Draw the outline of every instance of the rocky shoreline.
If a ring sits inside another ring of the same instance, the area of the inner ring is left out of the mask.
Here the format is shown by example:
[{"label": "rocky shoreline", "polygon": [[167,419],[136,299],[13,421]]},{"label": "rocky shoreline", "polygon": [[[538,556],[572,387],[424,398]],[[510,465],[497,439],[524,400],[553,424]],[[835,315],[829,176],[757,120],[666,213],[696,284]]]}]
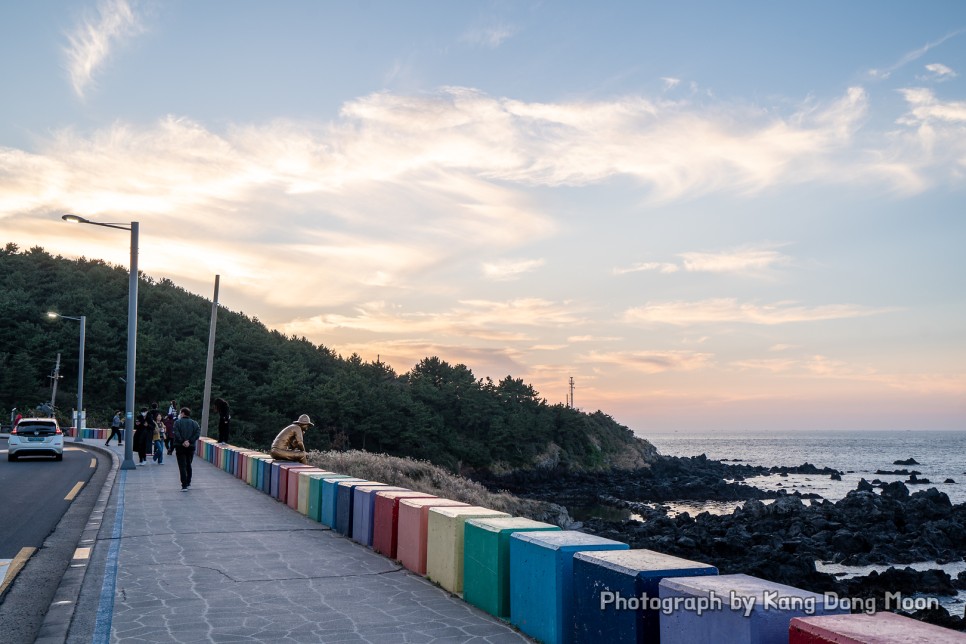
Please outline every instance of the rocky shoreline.
[{"label": "rocky shoreline", "polygon": [[[840,472],[810,465],[768,468],[720,462],[701,457],[659,457],[649,468],[631,471],[553,473],[527,472],[481,481],[492,489],[504,489],[521,496],[578,508],[596,504],[630,509],[644,520],[585,519],[582,530],[628,543],[633,548],[646,548],[716,565],[722,574],[743,573],[816,592],[873,601],[881,611],[886,593],[948,596],[966,588],[966,571],[953,578],[942,570],[917,571],[904,565],[919,562],[947,563],[966,560],[966,504],[952,505],[947,495],[931,487],[911,494],[905,483],[862,482],[837,503],[821,499],[816,495],[762,490],[743,482],[746,478],[768,474],[797,473],[835,476]],[[733,514],[670,515],[660,503],[684,501],[745,501]],[[885,572],[845,579],[817,570],[815,560],[852,566],[890,565]],[[909,613],[915,618],[966,632],[966,616],[951,615],[942,607]]]}]

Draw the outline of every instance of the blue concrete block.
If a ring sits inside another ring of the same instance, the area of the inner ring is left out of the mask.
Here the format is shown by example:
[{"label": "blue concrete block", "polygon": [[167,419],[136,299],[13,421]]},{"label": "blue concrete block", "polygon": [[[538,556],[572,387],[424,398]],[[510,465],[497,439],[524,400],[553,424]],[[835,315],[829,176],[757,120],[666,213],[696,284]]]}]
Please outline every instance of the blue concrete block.
[{"label": "blue concrete block", "polygon": [[548,644],[572,643],[574,638],[573,589],[573,559],[575,552],[630,549],[627,544],[575,531],[547,531],[543,532],[515,532],[510,537],[510,621],[525,633]]},{"label": "blue concrete block", "polygon": [[271,490],[272,472],[274,462],[275,464],[275,459],[266,459],[261,460],[259,476],[259,489],[266,494],[270,494]]},{"label": "blue concrete block", "polygon": [[351,538],[360,544],[371,547],[373,540],[373,520],[376,492],[389,491],[409,491],[405,488],[390,486],[383,484],[372,486],[358,486],[353,489],[353,502],[352,507],[353,517],[351,531]]},{"label": "blue concrete block", "polygon": [[649,601],[659,602],[659,583],[663,578],[718,575],[717,569],[713,566],[680,558],[649,550],[625,550],[627,551],[576,552],[573,563],[575,643],[600,644],[600,642],[637,644],[660,642],[660,611],[650,606]]},{"label": "blue concrete block", "polygon": [[384,485],[378,482],[370,481],[348,481],[344,480],[339,482],[337,495],[338,493],[336,512],[336,524],[334,528],[338,533],[344,536],[349,536],[352,532],[354,494],[353,489],[363,483],[373,486]]},{"label": "blue concrete block", "polygon": [[661,615],[660,626],[662,644],[693,644],[699,642],[712,642],[719,644],[788,644],[790,621],[795,617],[849,613],[847,609],[827,608],[822,595],[740,574],[718,576],[666,578],[659,583],[661,601],[678,602],[677,608]]},{"label": "blue concrete block", "polygon": [[279,474],[281,469],[280,465],[286,461],[276,461],[271,464],[269,495],[276,499],[278,498]]},{"label": "blue concrete block", "polygon": [[339,482],[344,480],[364,482],[364,480],[352,477],[344,476],[337,476],[323,479],[322,489],[321,510],[321,523],[326,526],[335,529],[337,521],[337,514]]}]

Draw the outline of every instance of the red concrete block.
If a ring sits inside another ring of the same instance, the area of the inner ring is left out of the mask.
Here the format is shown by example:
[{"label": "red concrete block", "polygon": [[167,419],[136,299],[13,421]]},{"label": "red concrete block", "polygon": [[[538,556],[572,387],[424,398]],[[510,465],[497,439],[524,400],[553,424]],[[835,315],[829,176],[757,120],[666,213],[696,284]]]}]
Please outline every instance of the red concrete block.
[{"label": "red concrete block", "polygon": [[438,498],[431,494],[411,491],[384,491],[376,493],[373,514],[373,541],[372,546],[375,551],[392,559],[396,559],[397,551],[398,517],[400,499],[408,498]]},{"label": "red concrete block", "polygon": [[420,575],[425,575],[427,554],[428,516],[430,507],[455,506],[468,506],[468,504],[441,498],[411,498],[399,500],[397,543],[397,554],[399,562],[408,569]]},{"label": "red concrete block", "polygon": [[966,641],[966,634],[947,629],[889,612],[880,612],[873,614],[848,614],[793,618],[790,623],[789,632],[789,644],[962,644]]}]

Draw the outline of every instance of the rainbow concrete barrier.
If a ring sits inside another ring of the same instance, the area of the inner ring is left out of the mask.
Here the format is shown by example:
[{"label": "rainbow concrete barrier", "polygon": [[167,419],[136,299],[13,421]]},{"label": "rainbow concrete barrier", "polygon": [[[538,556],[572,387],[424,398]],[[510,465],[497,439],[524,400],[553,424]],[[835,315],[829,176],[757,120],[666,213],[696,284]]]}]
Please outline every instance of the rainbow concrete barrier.
[{"label": "rainbow concrete barrier", "polygon": [[397,555],[398,517],[400,500],[404,498],[438,498],[431,494],[419,492],[378,491],[375,495],[373,513],[372,547],[376,552],[392,559],[396,559]]},{"label": "rainbow concrete barrier", "polygon": [[338,485],[338,498],[336,510],[336,522],[335,529],[339,534],[349,537],[352,533],[352,529],[354,514],[353,510],[355,497],[354,494],[354,488],[363,485],[377,487],[379,486],[388,487],[387,485],[376,481],[340,481]]},{"label": "rainbow concrete barrier", "polygon": [[509,545],[510,535],[515,532],[526,531],[560,531],[557,526],[520,517],[503,518],[475,518],[466,521],[464,528],[464,576],[463,597],[469,603],[497,617],[510,617],[509,580],[510,576]]},{"label": "rainbow concrete barrier", "polygon": [[378,491],[389,491],[412,492],[405,488],[384,485],[372,486],[359,485],[352,490],[353,498],[352,510],[353,516],[351,531],[349,536],[356,542],[371,548],[373,532],[373,516],[375,496]]},{"label": "rainbow concrete barrier", "polygon": [[790,621],[794,618],[815,615],[849,613],[847,608],[827,608],[822,595],[742,574],[716,576],[665,578],[659,584],[660,599],[674,608],[662,614],[660,621],[661,644],[696,644],[704,642],[719,644],[767,644],[788,642]]},{"label": "rainbow concrete barrier", "polygon": [[[659,600],[659,583],[663,578],[718,575],[716,567],[649,550],[623,550],[599,552],[577,552],[573,560],[575,642],[579,644],[660,642],[660,611],[655,607]],[[646,598],[653,599],[655,606],[649,606]]]},{"label": "rainbow concrete barrier", "polygon": [[288,506],[297,511],[299,506],[300,480],[300,475],[304,473],[313,472],[322,472],[325,470],[312,466],[308,466],[300,468],[292,468],[287,471],[288,481],[286,491],[286,502]]},{"label": "rainbow concrete barrier", "polygon": [[[109,429],[95,428],[83,428],[80,433],[81,438],[85,440],[107,440],[111,432]],[[78,436],[76,427],[70,427],[65,430],[68,436],[74,437]]]},{"label": "rainbow concrete barrier", "polygon": [[823,616],[793,618],[790,623],[788,635],[788,644],[963,644],[966,640],[966,633],[961,633],[889,612],[881,612],[872,614],[827,615]]},{"label": "rainbow concrete barrier", "polygon": [[466,519],[501,518],[509,518],[510,514],[479,506],[453,507],[429,507],[427,527],[426,577],[451,593],[458,594],[463,591],[464,553],[464,529]]},{"label": "rainbow concrete barrier", "polygon": [[468,504],[443,498],[404,498],[399,500],[398,513],[397,548],[397,558],[402,565],[411,571],[424,576],[426,571],[427,547],[428,515],[431,507],[468,507]]},{"label": "rainbow concrete barrier", "polygon": [[537,532],[516,532],[510,535],[510,621],[524,632],[548,644],[569,643],[573,641],[574,631],[573,598],[573,557],[576,552],[608,550],[628,550],[627,544],[575,531],[564,530]]},{"label": "rainbow concrete barrier", "polygon": [[335,529],[337,521],[337,515],[339,496],[339,483],[344,480],[349,481],[365,482],[365,479],[361,479],[345,475],[339,475],[332,477],[324,478],[322,486],[321,511],[321,523],[326,526]]},{"label": "rainbow concrete barrier", "polygon": [[[846,603],[825,602],[825,596],[743,575],[714,576],[715,567],[644,550],[629,551],[627,544],[589,535],[427,494],[334,473],[299,463],[275,460],[263,453],[218,443],[205,436],[195,443],[198,457],[334,529],[342,516],[341,531],[363,544],[365,537],[378,553],[397,558],[410,571],[428,576],[453,593],[463,592],[467,601],[497,616],[507,616],[521,631],[546,643],[592,641],[597,644],[627,641],[657,642],[647,613],[661,607],[659,633],[662,644],[764,644],[774,642],[797,644],[893,644],[966,642],[966,635],[889,613],[849,615]],[[653,602],[656,583],[658,603],[640,603],[646,597]]]}]

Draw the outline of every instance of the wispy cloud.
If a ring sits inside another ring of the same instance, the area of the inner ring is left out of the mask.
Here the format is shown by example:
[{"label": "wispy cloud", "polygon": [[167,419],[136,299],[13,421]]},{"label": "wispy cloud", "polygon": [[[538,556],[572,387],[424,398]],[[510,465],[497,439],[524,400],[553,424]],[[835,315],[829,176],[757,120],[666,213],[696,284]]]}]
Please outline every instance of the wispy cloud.
[{"label": "wispy cloud", "polygon": [[481,46],[495,49],[517,33],[518,29],[512,25],[501,22],[480,27],[474,28],[464,33],[460,39],[463,42],[476,46]]},{"label": "wispy cloud", "polygon": [[719,298],[692,302],[680,301],[653,303],[627,310],[622,317],[624,322],[635,324],[642,323],[658,323],[684,326],[698,324],[734,322],[763,325],[773,325],[804,322],[812,322],[872,316],[890,312],[891,309],[878,309],[854,305],[828,305],[808,307],[791,302],[782,302],[766,305],[751,303],[741,303],[731,298]]},{"label": "wispy cloud", "polygon": [[739,273],[744,274],[759,273],[776,266],[785,265],[790,262],[790,258],[770,248],[752,247],[715,253],[705,252],[691,252],[680,254],[685,270],[691,272],[730,273]]},{"label": "wispy cloud", "polygon": [[908,64],[920,58],[934,48],[939,46],[950,39],[966,33],[966,29],[960,29],[949,33],[935,41],[928,43],[921,47],[905,54],[895,63],[889,67],[880,69],[870,69],[868,73],[870,77],[880,79],[888,79],[894,72]]},{"label": "wispy cloud", "polygon": [[942,121],[952,123],[959,123],[966,122],[966,102],[960,101],[945,102],[938,100],[932,90],[924,88],[907,88],[900,91],[909,105],[911,112],[900,121],[907,124],[918,126],[934,121]]},{"label": "wispy cloud", "polygon": [[484,263],[482,267],[483,273],[487,278],[498,281],[508,281],[518,279],[522,274],[533,271],[544,265],[545,261],[542,259],[533,259],[529,260],[504,260],[496,262],[490,262]]},{"label": "wispy cloud", "polygon": [[333,329],[349,329],[381,334],[415,337],[432,333],[451,336],[504,341],[533,341],[526,329],[543,328],[562,328],[583,323],[584,319],[568,303],[558,303],[535,298],[499,302],[482,300],[462,301],[448,310],[434,313],[408,311],[402,307],[384,302],[373,302],[356,307],[353,314],[326,314],[290,322],[285,331],[302,333],[308,330],[313,336]]},{"label": "wispy cloud", "polygon": [[670,77],[662,77],[661,80],[663,81],[665,90],[669,90],[675,88],[681,83],[681,79]]},{"label": "wispy cloud", "polygon": [[613,269],[614,274],[620,275],[634,272],[653,271],[668,274],[684,271],[690,272],[731,273],[750,275],[760,275],[775,267],[790,264],[791,258],[775,250],[775,244],[760,246],[750,246],[719,252],[688,252],[677,254],[681,259],[681,263],[663,262],[644,262],[635,264],[629,267]]},{"label": "wispy cloud", "polygon": [[671,371],[692,371],[708,367],[712,362],[714,354],[682,351],[627,351],[623,352],[592,352],[581,356],[581,360],[589,363],[614,365],[646,373],[653,374]]},{"label": "wispy cloud", "polygon": [[638,272],[657,272],[667,274],[678,272],[680,268],[677,264],[664,262],[640,262],[627,267],[618,267],[613,269],[614,275],[621,275]]},{"label": "wispy cloud", "polygon": [[67,35],[68,45],[64,50],[71,82],[77,96],[83,98],[86,90],[93,81],[95,73],[108,60],[116,46],[125,40],[143,32],[144,28],[137,13],[128,0],[99,0],[96,17],[87,16]]},{"label": "wispy cloud", "polygon": [[933,63],[925,66],[925,68],[930,74],[918,77],[921,80],[940,82],[953,79],[959,75],[952,68],[940,63]]}]

